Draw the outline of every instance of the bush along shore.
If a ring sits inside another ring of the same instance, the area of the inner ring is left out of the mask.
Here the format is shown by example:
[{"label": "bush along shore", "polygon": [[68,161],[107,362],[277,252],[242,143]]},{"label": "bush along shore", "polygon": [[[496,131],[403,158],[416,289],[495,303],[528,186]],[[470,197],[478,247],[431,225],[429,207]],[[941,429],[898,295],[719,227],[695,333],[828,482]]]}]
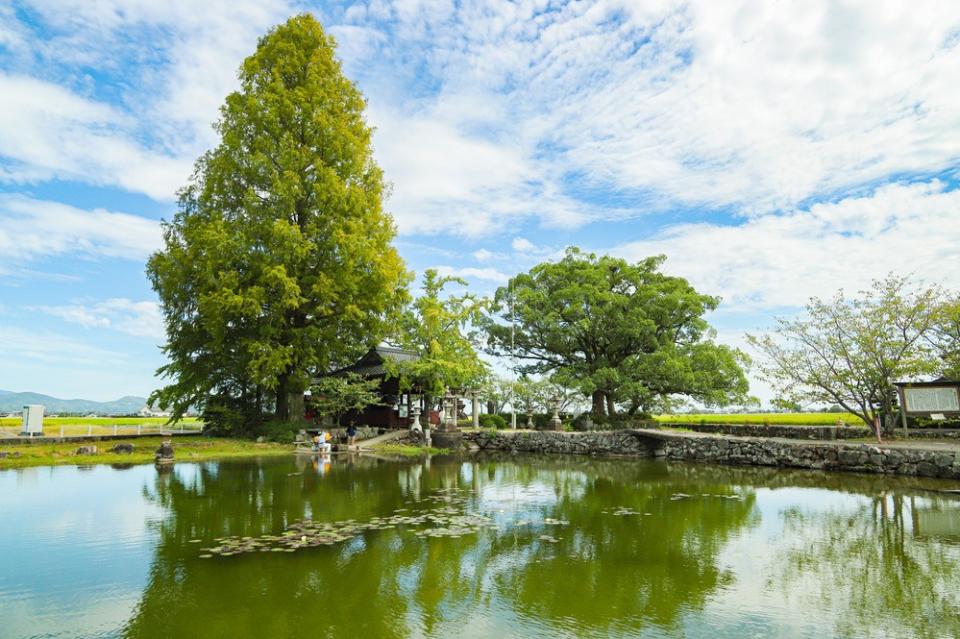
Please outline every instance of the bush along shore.
[{"label": "bush along shore", "polygon": [[[55,465],[124,464],[154,463],[156,452],[165,438],[159,437],[142,437],[133,439],[91,443],[81,442],[43,443],[0,445],[0,469]],[[289,445],[273,443],[259,443],[249,440],[202,437],[177,437],[173,442],[176,462],[184,462],[237,457],[289,454],[293,451]]]}]

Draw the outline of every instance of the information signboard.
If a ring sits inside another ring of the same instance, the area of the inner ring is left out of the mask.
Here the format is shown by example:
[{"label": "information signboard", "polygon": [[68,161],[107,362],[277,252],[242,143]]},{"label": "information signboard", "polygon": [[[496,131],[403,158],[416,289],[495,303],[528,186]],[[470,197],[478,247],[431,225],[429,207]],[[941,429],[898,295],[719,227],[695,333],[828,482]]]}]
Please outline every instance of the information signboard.
[{"label": "information signboard", "polygon": [[956,387],[907,387],[903,389],[906,413],[939,413],[960,412],[960,396]]}]

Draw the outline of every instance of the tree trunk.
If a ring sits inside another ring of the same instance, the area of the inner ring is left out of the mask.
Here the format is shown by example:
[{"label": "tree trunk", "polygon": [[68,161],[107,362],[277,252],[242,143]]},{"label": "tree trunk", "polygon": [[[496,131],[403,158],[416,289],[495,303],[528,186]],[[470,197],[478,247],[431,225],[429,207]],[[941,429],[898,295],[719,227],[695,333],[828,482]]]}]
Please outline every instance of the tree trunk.
[{"label": "tree trunk", "polygon": [[288,387],[286,376],[282,376],[279,380],[275,395],[275,415],[276,419],[283,421],[287,420],[289,413],[288,400],[289,398],[287,389]]},{"label": "tree trunk", "polygon": [[604,392],[601,390],[595,390],[592,394],[592,407],[591,412],[596,417],[605,417]]},{"label": "tree trunk", "polygon": [[614,400],[612,394],[608,393],[605,393],[606,397],[608,416],[613,419],[616,415],[616,409]]},{"label": "tree trunk", "polygon": [[304,389],[298,388],[292,381],[290,374],[284,374],[279,377],[276,395],[276,419],[287,422],[295,422],[304,420],[305,416]]},{"label": "tree trunk", "polygon": [[495,405],[494,401],[490,400],[489,399],[486,403],[487,409],[487,413],[490,414],[494,414],[495,412]]}]

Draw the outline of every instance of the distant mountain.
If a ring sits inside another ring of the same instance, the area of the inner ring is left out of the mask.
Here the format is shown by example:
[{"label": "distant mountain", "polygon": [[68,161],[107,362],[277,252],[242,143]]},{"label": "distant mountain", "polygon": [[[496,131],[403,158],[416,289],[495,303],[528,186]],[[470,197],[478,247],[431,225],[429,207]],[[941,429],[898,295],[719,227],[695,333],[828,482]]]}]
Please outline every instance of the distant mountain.
[{"label": "distant mountain", "polygon": [[113,401],[102,402],[80,399],[61,399],[37,393],[25,392],[16,392],[0,390],[0,413],[19,412],[25,404],[41,404],[45,406],[45,414],[70,413],[113,415],[135,414],[146,405],[146,398],[134,396],[125,396]]}]

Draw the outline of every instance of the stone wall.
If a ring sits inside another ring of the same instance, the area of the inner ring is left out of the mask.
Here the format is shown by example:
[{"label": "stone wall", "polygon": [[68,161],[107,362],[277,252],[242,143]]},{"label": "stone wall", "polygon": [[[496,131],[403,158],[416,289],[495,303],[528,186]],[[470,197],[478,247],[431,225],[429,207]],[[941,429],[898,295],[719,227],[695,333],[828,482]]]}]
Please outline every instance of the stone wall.
[{"label": "stone wall", "polygon": [[[748,437],[773,437],[793,439],[820,440],[853,439],[869,438],[873,436],[873,431],[863,426],[848,426],[844,427],[828,426],[802,426],[749,424],[712,424],[690,423],[669,423],[670,427],[687,429],[696,432],[720,434]],[[643,426],[656,428],[667,424],[650,426]]]},{"label": "stone wall", "polygon": [[960,462],[955,452],[860,444],[841,444],[780,441],[748,438],[738,439],[722,437],[681,437],[665,439],[663,449],[668,459],[688,460],[741,465],[774,466],[824,470],[915,475],[929,477],[960,478]]},{"label": "stone wall", "polygon": [[596,431],[573,433],[568,433],[553,431],[465,431],[462,438],[466,444],[484,450],[495,450],[511,452],[560,454],[619,455],[650,457],[653,453],[650,441],[637,436],[629,431]]},{"label": "stone wall", "polygon": [[[956,429],[945,429],[927,428],[923,429],[915,428],[908,429],[908,439],[960,439],[960,430]],[[896,434],[898,437],[902,437],[902,429],[897,427]]]},{"label": "stone wall", "polygon": [[646,435],[640,432],[620,430],[573,433],[542,431],[535,432],[489,431],[464,432],[464,441],[474,449],[524,453],[571,454],[642,457],[663,456],[673,460],[686,460],[735,465],[770,466],[809,469],[893,474],[960,479],[960,461],[956,452],[835,442],[792,441],[761,438],[738,438],[723,436],[709,436],[667,432]]}]

